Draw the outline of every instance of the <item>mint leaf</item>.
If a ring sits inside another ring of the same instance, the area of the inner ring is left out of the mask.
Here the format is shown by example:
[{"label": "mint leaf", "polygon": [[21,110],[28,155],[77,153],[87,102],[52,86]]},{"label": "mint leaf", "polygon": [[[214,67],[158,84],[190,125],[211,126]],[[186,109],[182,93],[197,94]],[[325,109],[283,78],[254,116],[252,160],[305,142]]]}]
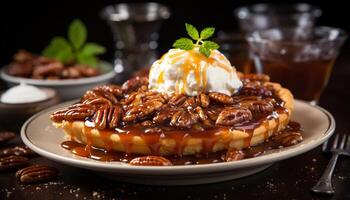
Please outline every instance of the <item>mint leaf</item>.
[{"label": "mint leaf", "polygon": [[74,57],[73,54],[72,49],[69,43],[65,38],[61,37],[54,37],[51,41],[49,45],[43,50],[42,55],[47,57],[54,58],[55,58],[63,62],[67,61],[73,58]]},{"label": "mint leaf", "polygon": [[98,62],[97,58],[94,56],[90,56],[82,54],[78,54],[77,57],[77,59],[78,63],[88,65],[92,67],[96,67]]},{"label": "mint leaf", "polygon": [[185,24],[186,30],[188,34],[192,39],[197,40],[199,39],[199,34],[198,30],[192,25],[187,23]]},{"label": "mint leaf", "polygon": [[210,49],[206,48],[202,45],[201,47],[200,45],[199,52],[203,54],[207,57],[209,57],[211,52]]},{"label": "mint leaf", "polygon": [[181,38],[175,41],[173,45],[173,47],[185,50],[190,50],[194,48],[194,46],[199,47],[199,52],[206,56],[207,57],[209,57],[211,53],[211,50],[214,50],[219,48],[218,44],[212,41],[205,41],[205,39],[207,39],[211,37],[214,33],[216,28],[212,27],[208,27],[202,30],[199,35],[198,31],[193,25],[186,23],[185,25],[188,35],[194,40],[196,40],[194,45],[192,40],[188,38]]},{"label": "mint leaf", "polygon": [[203,46],[204,47],[210,49],[211,50],[220,48],[218,47],[220,46],[216,43],[212,41],[204,41]]},{"label": "mint leaf", "polygon": [[63,50],[58,53],[55,57],[57,59],[64,63],[66,63],[72,61],[74,59],[74,55],[71,50],[70,48],[69,50],[67,49],[65,50]]},{"label": "mint leaf", "polygon": [[81,54],[86,55],[97,55],[105,53],[106,49],[102,46],[95,43],[88,43],[84,45],[80,52]]},{"label": "mint leaf", "polygon": [[194,48],[194,45],[192,40],[187,38],[181,38],[177,40],[176,40],[173,45],[173,47],[185,50],[190,50]]},{"label": "mint leaf", "polygon": [[81,20],[77,19],[73,20],[75,21],[72,21],[70,25],[69,24],[68,35],[69,41],[71,42],[73,46],[76,50],[80,49],[85,42],[87,37],[87,31],[85,26]]},{"label": "mint leaf", "polygon": [[211,27],[206,27],[208,28],[203,29],[200,34],[200,38],[204,40],[205,39],[207,39],[213,35],[215,31],[215,28]]}]

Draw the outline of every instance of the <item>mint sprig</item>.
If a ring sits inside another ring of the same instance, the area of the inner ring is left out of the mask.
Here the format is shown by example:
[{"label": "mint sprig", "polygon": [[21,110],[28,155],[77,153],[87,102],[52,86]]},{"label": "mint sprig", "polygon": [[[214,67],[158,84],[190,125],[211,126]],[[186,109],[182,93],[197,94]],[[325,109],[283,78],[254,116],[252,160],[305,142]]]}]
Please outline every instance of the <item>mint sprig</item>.
[{"label": "mint sprig", "polygon": [[69,26],[67,36],[68,34],[68,41],[66,38],[59,36],[53,38],[48,46],[43,50],[42,55],[48,57],[53,58],[59,60],[65,64],[75,62],[73,63],[85,64],[94,67],[98,64],[98,60],[97,55],[105,53],[106,49],[102,46],[95,43],[86,43],[87,37],[87,31],[86,27],[82,21],[78,19],[76,19],[71,22]]},{"label": "mint sprig", "polygon": [[[192,39],[186,38],[181,38],[177,40],[173,43],[173,47],[185,50],[191,50],[195,47],[199,47],[199,49],[200,53],[201,53],[207,57],[209,57],[211,53],[211,50],[214,50],[219,48],[218,44],[212,41],[206,39],[210,38],[214,33],[215,32],[215,28],[211,27],[204,28],[200,33],[198,32],[197,28],[190,24],[186,23],[185,26],[187,33],[190,37]],[[195,43],[193,43],[193,40],[195,40]]]}]

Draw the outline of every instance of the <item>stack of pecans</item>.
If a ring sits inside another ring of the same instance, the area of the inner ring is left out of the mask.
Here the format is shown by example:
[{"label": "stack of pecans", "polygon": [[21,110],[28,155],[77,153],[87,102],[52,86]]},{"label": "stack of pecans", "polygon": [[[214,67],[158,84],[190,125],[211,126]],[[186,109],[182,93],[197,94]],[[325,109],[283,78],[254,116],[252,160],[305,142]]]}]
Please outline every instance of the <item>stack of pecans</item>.
[{"label": "stack of pecans", "polygon": [[58,60],[42,56],[34,55],[29,52],[24,50],[20,50],[14,55],[13,62],[9,64],[7,71],[8,74],[14,76],[27,78],[38,79],[58,80],[61,79],[74,79],[87,77],[91,77],[99,75],[101,73],[96,69],[84,64],[73,64],[75,63],[68,64],[64,64]]},{"label": "stack of pecans", "polygon": [[274,97],[274,91],[263,84],[270,79],[267,76],[259,75],[240,75],[244,85],[238,94],[231,96],[215,92],[203,93],[196,96],[188,96],[181,94],[176,94],[169,96],[165,94],[151,91],[147,88],[148,82],[148,77],[135,77],[126,82],[121,86],[114,85],[98,86],[85,93],[80,102],[62,110],[55,112],[51,117],[54,122],[81,120],[88,120],[94,123],[96,128],[101,129],[112,129],[117,127],[137,124],[146,129],[146,132],[161,131],[160,128],[189,129],[201,131],[217,126],[233,126],[244,122],[248,122],[257,118],[258,116],[271,114],[276,108],[281,107]]}]

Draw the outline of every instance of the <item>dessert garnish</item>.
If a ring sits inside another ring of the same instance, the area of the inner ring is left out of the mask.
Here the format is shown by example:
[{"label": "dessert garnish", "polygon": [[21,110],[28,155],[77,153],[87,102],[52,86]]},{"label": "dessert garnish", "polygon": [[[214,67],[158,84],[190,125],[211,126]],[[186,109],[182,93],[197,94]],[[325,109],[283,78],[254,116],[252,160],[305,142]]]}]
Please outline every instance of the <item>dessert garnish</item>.
[{"label": "dessert garnish", "polygon": [[68,140],[62,143],[62,147],[77,155],[103,161],[119,161],[138,166],[160,166],[202,164],[235,161],[260,155],[270,149],[293,145],[302,140],[301,127],[295,122],[290,122],[290,118],[293,111],[293,97],[289,90],[276,83],[272,83],[267,75],[259,74],[244,74],[237,72],[225,56],[216,49],[208,49],[209,54],[204,54],[199,50],[214,31],[213,28],[204,29],[201,34],[192,26],[187,23],[186,27],[190,37],[197,40],[196,44],[180,46],[175,45],[176,49],[171,49],[152,65],[148,76],[137,76],[130,79],[122,85],[104,85],[93,88],[85,93],[79,102],[56,111],[51,115],[51,119],[56,127],[63,129],[68,136]]},{"label": "dessert garnish", "polygon": [[96,56],[105,53],[105,48],[98,44],[89,42],[89,43],[86,42],[87,38],[87,31],[86,27],[82,21],[78,19],[74,19],[70,24],[68,30],[68,40],[63,37],[59,36],[53,38],[48,46],[43,50],[42,54],[43,56],[56,59],[64,63],[71,63],[84,64],[93,67],[97,66],[98,60]]},{"label": "dessert garnish", "polygon": [[209,38],[214,34],[215,30],[215,28],[211,27],[204,28],[199,34],[198,30],[193,25],[186,23],[185,25],[187,33],[192,39],[196,41],[194,44],[192,40],[188,38],[181,38],[177,40],[174,42],[173,47],[185,50],[191,50],[196,47],[198,47],[200,52],[207,57],[209,57],[211,52],[211,50],[215,50],[219,48],[218,44],[212,41],[206,40]]},{"label": "dessert garnish", "polygon": [[21,103],[29,103],[41,101],[45,100],[49,97],[45,91],[38,88],[34,86],[27,85],[23,83],[19,84],[21,85],[15,86],[13,87],[4,92],[1,96],[1,102],[6,103],[16,104]]},{"label": "dessert garnish", "polygon": [[192,40],[186,38],[182,38],[176,41],[173,46],[177,49],[171,49],[158,60],[153,63],[149,73],[149,90],[170,94],[185,94],[190,96],[194,96],[201,93],[216,92],[222,93],[227,95],[231,95],[237,92],[242,87],[242,83],[237,76],[236,70],[230,63],[222,53],[215,49],[219,47],[216,43],[209,41],[202,41],[212,36],[215,30],[214,28],[204,28],[199,35],[196,28],[189,24],[186,24],[186,28],[188,33],[192,38],[197,40],[196,44],[192,44]]}]

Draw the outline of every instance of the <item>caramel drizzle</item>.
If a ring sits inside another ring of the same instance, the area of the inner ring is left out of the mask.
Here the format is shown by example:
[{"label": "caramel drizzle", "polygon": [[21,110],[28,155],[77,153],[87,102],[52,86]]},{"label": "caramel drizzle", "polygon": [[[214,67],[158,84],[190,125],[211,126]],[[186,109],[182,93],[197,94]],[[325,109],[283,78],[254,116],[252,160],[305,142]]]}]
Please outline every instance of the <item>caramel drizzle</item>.
[{"label": "caramel drizzle", "polygon": [[[229,131],[229,127],[214,128],[210,130],[202,131],[186,130],[164,131],[161,133],[145,133],[143,129],[136,125],[130,125],[126,127],[114,130],[99,130],[100,136],[104,144],[103,148],[109,151],[113,149],[113,143],[111,139],[112,134],[118,134],[120,141],[123,146],[126,153],[132,152],[133,145],[132,147],[134,137],[138,136],[143,139],[153,155],[159,155],[160,141],[162,139],[170,139],[175,140],[176,144],[173,150],[177,155],[182,155],[185,146],[190,138],[202,138],[202,152],[206,152],[208,153],[212,151],[214,146],[219,140],[221,135],[217,133],[223,134]],[[264,140],[269,139],[269,124],[268,120],[275,119],[276,125],[273,132],[277,132],[280,126],[279,114],[288,113],[286,109],[279,106],[276,111],[255,121],[246,122],[242,124],[238,124],[231,128],[243,131],[248,133],[248,137],[244,139],[244,147],[249,147],[252,139],[255,128],[260,125],[264,126],[266,130],[264,133]],[[91,150],[93,142],[92,132],[93,128],[85,125],[83,130],[85,134],[86,142],[85,153],[89,154]],[[82,149],[78,149],[75,151],[80,151],[80,154],[84,154]],[[228,142],[221,141],[224,145],[228,146]]]},{"label": "caramel drizzle", "polygon": [[[156,62],[161,62],[168,57],[170,64],[174,64],[182,61],[182,63],[178,70],[180,75],[182,73],[181,80],[181,84],[179,80],[176,83],[175,89],[177,93],[185,93],[188,85],[187,78],[191,72],[194,73],[194,78],[197,83],[197,92],[207,89],[207,75],[206,70],[209,64],[222,68],[228,72],[232,72],[232,70],[236,70],[230,65],[226,63],[230,62],[222,55],[216,51],[212,51],[211,56],[207,57],[195,50],[190,50],[186,51],[181,51],[173,53],[167,53],[163,55],[161,59]],[[159,74],[157,80],[158,85],[164,83],[164,71],[162,70]],[[205,63],[203,69],[201,66],[201,62]]]},{"label": "caramel drizzle", "polygon": [[[68,150],[72,153],[79,156],[89,158],[100,161],[118,161],[127,163],[134,158],[140,156],[136,154],[131,154],[120,152],[110,151],[93,147],[87,150],[85,145],[72,141],[65,141],[60,145],[64,148]],[[205,154],[198,156],[180,156],[176,155],[166,157],[175,165],[182,165],[205,164],[221,162],[225,162],[224,158],[226,153],[226,150],[213,153]],[[250,158],[262,155],[265,151],[273,149],[281,148],[282,144],[281,143],[277,143],[273,140],[269,140],[268,142],[263,143],[256,146],[247,148],[242,150],[246,158]],[[299,124],[295,122],[290,122],[289,128],[283,131],[296,131],[300,132],[301,128]],[[208,141],[209,147],[212,141]]]}]

